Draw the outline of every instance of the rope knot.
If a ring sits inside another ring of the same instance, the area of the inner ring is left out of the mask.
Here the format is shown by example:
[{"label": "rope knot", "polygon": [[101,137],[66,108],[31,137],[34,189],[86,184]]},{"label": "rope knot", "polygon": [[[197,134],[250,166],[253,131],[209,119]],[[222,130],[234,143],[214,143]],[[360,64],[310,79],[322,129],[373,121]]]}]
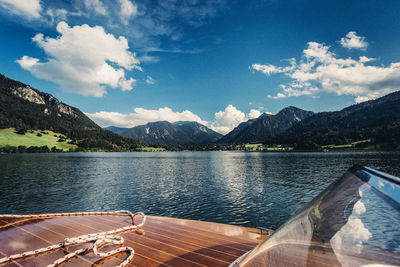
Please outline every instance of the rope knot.
[{"label": "rope knot", "polygon": [[[53,264],[47,265],[52,267],[60,264],[78,255],[81,255],[92,249],[94,254],[100,257],[108,257],[121,252],[126,251],[129,255],[119,266],[123,267],[129,264],[129,262],[133,259],[134,253],[134,249],[129,247],[119,247],[113,250],[105,252],[100,252],[99,249],[108,244],[111,245],[123,245],[124,241],[124,238],[118,234],[130,231],[134,231],[139,234],[143,234],[144,230],[140,228],[145,224],[146,218],[145,213],[139,212],[134,214],[126,210],[118,210],[120,211],[107,212],[65,213],[38,214],[34,215],[0,215],[0,217],[13,218],[35,218],[52,217],[98,215],[126,215],[131,217],[132,225],[105,232],[83,235],[71,238],[66,238],[60,243],[43,248],[32,251],[25,252],[21,254],[16,254],[6,257],[0,258],[0,264],[13,260],[50,251],[61,248],[64,248],[68,246],[92,242],[88,247],[76,250],[53,262]],[[135,225],[135,217],[139,215],[142,219],[141,223]]]}]

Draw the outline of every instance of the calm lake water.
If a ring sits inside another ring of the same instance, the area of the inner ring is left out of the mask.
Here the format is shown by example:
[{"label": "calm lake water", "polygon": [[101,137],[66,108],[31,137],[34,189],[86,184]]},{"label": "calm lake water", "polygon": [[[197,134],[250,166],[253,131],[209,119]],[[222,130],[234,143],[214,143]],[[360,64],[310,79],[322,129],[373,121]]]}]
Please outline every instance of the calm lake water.
[{"label": "calm lake water", "polygon": [[400,177],[400,153],[375,152],[291,153],[222,152],[172,152],[148,153],[134,152],[132,153],[81,153],[0,155],[0,213],[10,213],[113,210],[126,209],[133,211],[142,211],[148,214],[203,220],[254,227],[261,226],[275,229],[281,225],[354,164],[365,165]]}]

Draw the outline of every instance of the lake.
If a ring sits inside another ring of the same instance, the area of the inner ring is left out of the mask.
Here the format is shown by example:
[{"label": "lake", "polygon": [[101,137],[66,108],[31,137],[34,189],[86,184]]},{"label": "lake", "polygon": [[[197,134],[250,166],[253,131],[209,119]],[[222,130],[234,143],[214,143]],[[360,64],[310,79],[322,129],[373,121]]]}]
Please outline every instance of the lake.
[{"label": "lake", "polygon": [[233,224],[253,227],[262,226],[275,229],[281,225],[354,164],[365,165],[400,177],[400,152],[350,152],[304,153],[221,152],[133,152],[131,153],[80,153],[0,155],[0,213],[96,211],[100,210],[107,211],[125,209],[132,211],[142,211],[149,214]]}]

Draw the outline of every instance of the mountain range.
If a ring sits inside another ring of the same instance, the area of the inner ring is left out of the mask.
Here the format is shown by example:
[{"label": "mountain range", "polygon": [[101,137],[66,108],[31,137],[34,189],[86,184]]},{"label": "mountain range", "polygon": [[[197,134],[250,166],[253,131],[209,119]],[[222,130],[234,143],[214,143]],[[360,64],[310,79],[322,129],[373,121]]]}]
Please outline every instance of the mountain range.
[{"label": "mountain range", "polygon": [[[202,127],[208,130],[203,132],[203,139],[189,131],[180,131],[182,126],[188,127],[189,122],[181,122],[173,124],[166,122],[156,122],[130,129],[119,129],[111,126],[108,129],[119,134],[148,142],[171,145],[210,144],[230,145],[252,143],[263,143],[267,145],[276,145],[292,147],[296,149],[321,149],[321,146],[332,145],[344,145],[367,140],[364,144],[372,145],[376,148],[398,148],[400,143],[400,91],[375,99],[350,106],[339,111],[314,113],[291,106],[283,109],[275,115],[263,114],[259,117],[240,124],[225,136],[219,135],[206,127],[197,123],[193,123],[191,132],[196,128]],[[207,134],[211,134],[210,138],[206,138]]]},{"label": "mountain range", "polygon": [[264,113],[259,117],[240,124],[234,129],[218,141],[218,143],[225,144],[231,144],[260,143],[272,138],[285,131],[299,122],[313,115],[314,113],[310,111],[305,111],[295,107],[291,106],[281,110],[280,112],[275,115]]},{"label": "mountain range", "polygon": [[350,106],[339,111],[317,113],[306,118],[284,132],[272,138],[265,140],[265,144],[286,144],[301,149],[313,149],[323,145],[338,144],[346,144],[360,140],[370,139],[372,144],[376,145],[380,148],[391,149],[400,148],[400,90],[377,99]]},{"label": "mountain range", "polygon": [[199,123],[191,121],[181,121],[172,123],[165,121],[160,121],[156,122],[153,122],[131,128],[121,128],[112,126],[104,129],[106,129],[123,136],[133,138],[148,143],[176,146],[183,145],[204,145],[213,143],[219,140],[223,135],[214,131]]},{"label": "mountain range", "polygon": [[21,132],[31,129],[51,130],[66,136],[82,150],[95,150],[124,151],[135,150],[146,143],[173,146],[197,146],[212,145],[214,149],[225,149],[229,146],[237,144],[260,143],[293,147],[295,149],[319,149],[323,146],[330,145],[339,145],[368,140],[368,144],[378,149],[400,149],[400,90],[377,99],[350,106],[339,111],[314,113],[291,106],[283,109],[275,115],[263,114],[259,117],[240,124],[228,134],[224,136],[196,122],[179,122],[171,123],[166,121],[152,122],[145,125],[128,128],[109,127],[105,130],[100,127],[78,109],[63,103],[51,95],[40,91],[20,82],[8,78],[0,74],[0,129],[13,128]]},{"label": "mountain range", "polygon": [[123,137],[101,128],[78,109],[63,103],[51,95],[30,87],[29,85],[11,79],[1,74],[0,75],[0,129],[9,128],[15,128],[22,133],[27,130],[32,129],[50,130],[65,135],[82,149],[101,149],[121,151],[134,150],[140,145],[140,142],[129,138]]}]

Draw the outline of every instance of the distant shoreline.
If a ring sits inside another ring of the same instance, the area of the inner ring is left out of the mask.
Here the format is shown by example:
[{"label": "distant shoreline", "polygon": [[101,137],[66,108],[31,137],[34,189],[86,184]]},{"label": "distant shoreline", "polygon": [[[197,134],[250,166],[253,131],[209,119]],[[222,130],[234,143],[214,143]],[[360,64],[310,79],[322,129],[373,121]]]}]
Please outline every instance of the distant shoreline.
[{"label": "distant shoreline", "polygon": [[29,155],[34,154],[65,154],[72,153],[70,154],[81,153],[161,153],[166,153],[171,152],[175,153],[198,152],[228,152],[263,153],[271,154],[276,153],[286,154],[297,153],[335,153],[342,152],[346,153],[361,152],[400,152],[400,150],[393,150],[395,149],[390,150],[362,149],[338,149],[336,150],[323,151],[321,150],[302,150],[280,151],[257,151],[235,150],[175,150],[153,151],[70,151],[48,152],[11,152],[7,153],[3,152],[0,152],[0,155],[4,155],[29,154]]}]

